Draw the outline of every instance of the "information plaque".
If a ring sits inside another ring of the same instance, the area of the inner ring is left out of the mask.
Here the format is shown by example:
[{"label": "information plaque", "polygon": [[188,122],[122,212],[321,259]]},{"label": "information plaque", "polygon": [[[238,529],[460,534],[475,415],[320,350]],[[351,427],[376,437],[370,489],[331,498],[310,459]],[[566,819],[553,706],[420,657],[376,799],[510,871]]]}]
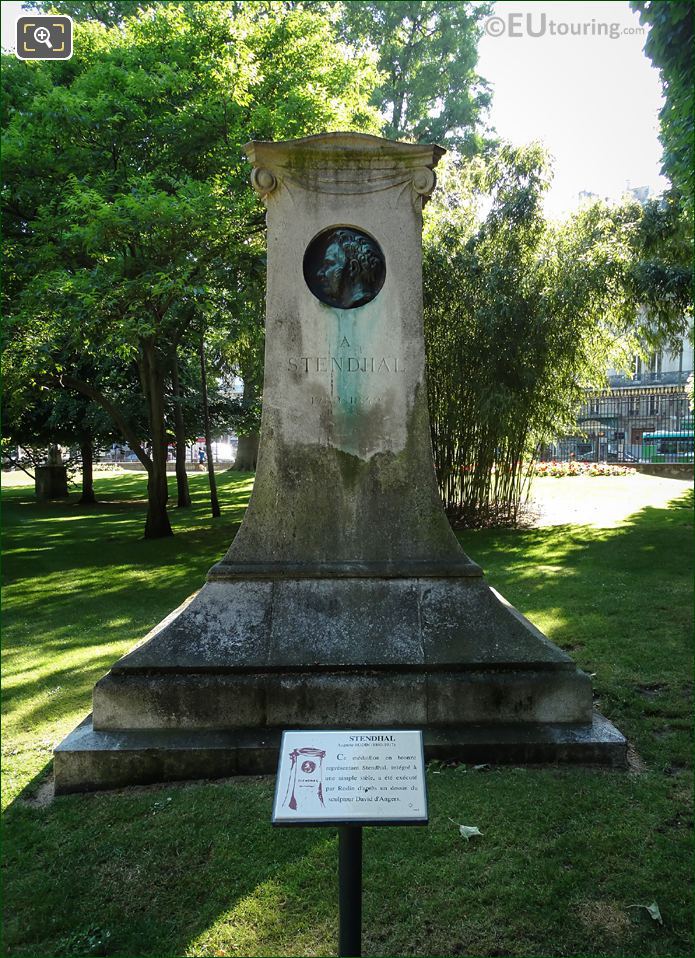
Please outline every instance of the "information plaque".
[{"label": "information plaque", "polygon": [[428,824],[422,732],[409,730],[347,731],[289,730],[283,733],[278,766],[272,821],[276,825],[295,825],[322,824],[345,825]]}]

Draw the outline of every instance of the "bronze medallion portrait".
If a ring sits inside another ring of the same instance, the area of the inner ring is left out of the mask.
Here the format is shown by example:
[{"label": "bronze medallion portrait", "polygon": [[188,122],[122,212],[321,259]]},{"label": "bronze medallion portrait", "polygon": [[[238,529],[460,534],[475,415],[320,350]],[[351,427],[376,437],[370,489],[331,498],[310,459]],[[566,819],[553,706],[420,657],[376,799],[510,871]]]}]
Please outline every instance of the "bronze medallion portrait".
[{"label": "bronze medallion portrait", "polygon": [[378,243],[371,237],[361,231],[346,227],[326,229],[313,239],[306,250],[303,263],[304,278],[311,292],[322,302],[330,306],[342,309],[356,308],[370,302],[376,297],[384,284],[386,271],[384,255]]}]

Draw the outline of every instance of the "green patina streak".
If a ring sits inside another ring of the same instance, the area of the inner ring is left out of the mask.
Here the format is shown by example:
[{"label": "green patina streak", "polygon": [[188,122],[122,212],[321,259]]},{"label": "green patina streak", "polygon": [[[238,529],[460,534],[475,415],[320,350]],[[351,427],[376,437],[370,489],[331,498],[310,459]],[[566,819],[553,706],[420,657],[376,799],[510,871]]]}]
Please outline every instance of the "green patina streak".
[{"label": "green patina streak", "polygon": [[[273,448],[259,472],[245,521],[225,561],[377,561],[405,559],[460,559],[461,551],[439,501],[432,466],[428,430],[428,416],[424,390],[416,389],[408,419],[406,447],[398,453],[382,452],[365,459],[338,448],[304,444],[286,445],[265,437]],[[369,430],[369,415],[354,418],[354,424]]]},{"label": "green patina streak", "polygon": [[[354,309],[346,310],[331,308],[331,312],[337,317],[337,328],[335,346],[333,350],[333,355],[345,357],[345,361],[337,376],[338,390],[337,395],[342,400],[336,411],[338,418],[353,417],[357,407],[349,406],[349,400],[352,395],[358,400],[361,396],[362,376],[350,374],[347,369],[347,359],[352,355],[357,356],[356,347],[361,344],[364,349],[365,331],[368,338],[369,331],[364,329],[364,324],[360,328],[360,320],[364,313],[364,307],[359,307]],[[345,338],[349,342],[350,348],[340,345]]]}]

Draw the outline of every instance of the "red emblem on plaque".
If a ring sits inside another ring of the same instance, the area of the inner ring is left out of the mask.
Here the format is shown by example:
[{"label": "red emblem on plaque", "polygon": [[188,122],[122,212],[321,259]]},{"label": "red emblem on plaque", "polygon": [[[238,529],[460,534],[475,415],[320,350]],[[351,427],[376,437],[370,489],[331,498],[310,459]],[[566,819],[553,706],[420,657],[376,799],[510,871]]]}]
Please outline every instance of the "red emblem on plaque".
[{"label": "red emblem on plaque", "polygon": [[323,807],[323,760],[326,754],[324,750],[308,747],[292,750],[289,755],[291,762],[289,779],[283,805],[287,805],[291,810],[297,810],[303,796],[315,795]]}]

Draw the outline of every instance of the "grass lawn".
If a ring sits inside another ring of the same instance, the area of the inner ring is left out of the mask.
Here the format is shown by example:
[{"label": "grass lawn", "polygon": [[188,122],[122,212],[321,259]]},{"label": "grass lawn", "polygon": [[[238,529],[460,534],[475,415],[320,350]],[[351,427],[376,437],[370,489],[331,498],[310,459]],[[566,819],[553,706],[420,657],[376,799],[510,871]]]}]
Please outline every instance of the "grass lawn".
[{"label": "grass lawn", "polygon": [[[218,475],[224,517],[213,522],[206,508],[204,474],[191,476],[194,508],[171,511],[175,538],[144,542],[144,475],[129,472],[97,479],[98,506],[80,507],[75,500],[39,505],[28,485],[5,485],[4,697],[3,759],[5,954],[59,956],[335,955],[337,932],[337,835],[333,829],[272,829],[269,823],[273,786],[272,777],[144,788],[48,800],[52,747],[90,710],[92,685],[120,655],[202,583],[208,567],[224,553],[244,512],[253,477],[230,473]],[[465,549],[485,568],[489,581],[592,674],[601,711],[629,737],[634,752],[631,772],[551,768],[429,768],[430,825],[426,828],[366,829],[364,843],[364,953],[368,955],[674,956],[691,954],[691,658],[690,645],[692,496],[682,494],[667,507],[646,506],[612,527],[565,525],[518,531],[480,531],[462,536]],[[479,827],[484,836],[465,842],[449,819]],[[657,902],[664,923],[653,920],[643,906]]]}]

